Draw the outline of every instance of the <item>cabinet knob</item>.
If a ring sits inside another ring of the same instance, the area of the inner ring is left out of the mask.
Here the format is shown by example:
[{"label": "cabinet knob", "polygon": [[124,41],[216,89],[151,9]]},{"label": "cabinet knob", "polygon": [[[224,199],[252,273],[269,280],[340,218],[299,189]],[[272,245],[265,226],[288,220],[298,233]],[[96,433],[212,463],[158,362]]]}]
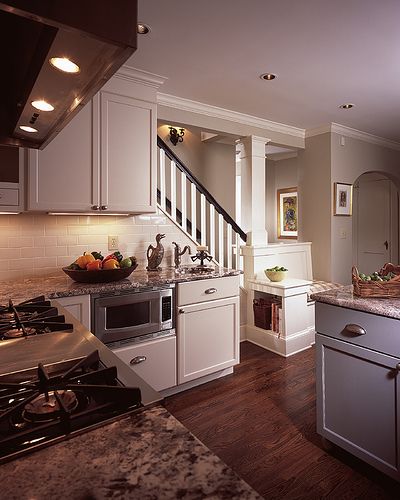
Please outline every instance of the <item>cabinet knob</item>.
[{"label": "cabinet knob", "polygon": [[100,206],[98,205],[94,205],[90,208],[93,210],[97,210],[95,211],[100,210]]},{"label": "cabinet knob", "polygon": [[362,327],[356,324],[347,324],[344,329],[343,332],[345,335],[346,333],[353,336],[357,336],[364,335],[367,333],[365,329]]},{"label": "cabinet knob", "polygon": [[210,289],[206,289],[205,292],[207,294],[212,294],[217,292],[217,289],[215,288],[208,288]]},{"label": "cabinet knob", "polygon": [[395,368],[399,373],[400,371],[400,363],[397,363],[396,367]]},{"label": "cabinet knob", "polygon": [[143,362],[147,360],[146,356],[137,356],[130,360],[130,365],[133,365],[138,364]]},{"label": "cabinet knob", "polygon": [[181,308],[181,309],[178,310],[179,314],[183,314],[185,311],[185,310]]},{"label": "cabinet knob", "polygon": [[108,206],[106,205],[101,205],[100,209],[101,207],[101,210],[108,210]]}]

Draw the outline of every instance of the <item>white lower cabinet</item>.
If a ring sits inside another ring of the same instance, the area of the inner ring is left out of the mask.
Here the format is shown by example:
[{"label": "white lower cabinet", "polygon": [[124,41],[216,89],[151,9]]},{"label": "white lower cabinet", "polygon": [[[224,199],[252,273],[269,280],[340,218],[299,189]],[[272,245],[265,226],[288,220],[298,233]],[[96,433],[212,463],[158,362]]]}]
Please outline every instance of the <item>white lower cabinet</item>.
[{"label": "white lower cabinet", "polygon": [[[237,286],[228,287],[229,293],[235,296],[185,305],[180,305],[178,300],[177,331],[178,343],[178,384],[182,384],[233,366],[239,362],[239,286],[237,282]],[[222,280],[233,280],[230,284],[235,285],[235,278],[223,278],[216,280],[204,280],[202,286],[207,290],[217,290],[208,295],[218,294],[218,290],[227,284]],[[184,283],[185,291],[189,291],[188,287],[191,283]],[[192,282],[196,290],[199,286],[198,282]],[[216,281],[211,288],[209,281]],[[196,294],[189,294],[195,301]],[[184,298],[178,289],[178,297]]]},{"label": "white lower cabinet", "polygon": [[90,295],[78,295],[80,296],[64,297],[55,299],[64,308],[89,330],[90,330]]},{"label": "white lower cabinet", "polygon": [[119,358],[127,364],[155,390],[160,391],[175,386],[177,382],[176,377],[177,368],[176,367],[176,336],[170,336],[138,344],[129,345],[112,350]]}]

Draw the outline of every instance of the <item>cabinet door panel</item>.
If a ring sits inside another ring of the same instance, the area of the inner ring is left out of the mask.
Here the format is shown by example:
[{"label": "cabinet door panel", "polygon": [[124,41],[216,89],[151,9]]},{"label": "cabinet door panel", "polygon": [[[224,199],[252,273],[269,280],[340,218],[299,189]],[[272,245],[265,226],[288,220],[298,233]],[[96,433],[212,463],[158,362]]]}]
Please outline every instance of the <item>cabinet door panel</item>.
[{"label": "cabinet door panel", "polygon": [[97,142],[93,140],[93,133],[96,126],[95,122],[96,114],[96,99],[87,104],[73,119],[67,126],[43,151],[29,150],[28,167],[28,210],[47,211],[90,211],[92,205],[99,205],[98,178],[98,162],[96,146]]},{"label": "cabinet door panel", "polygon": [[107,206],[109,211],[123,212],[154,212],[156,203],[155,192],[156,181],[155,177],[156,145],[156,106],[153,104],[114,94],[101,92],[101,204]]},{"label": "cabinet door panel", "polygon": [[81,296],[63,297],[55,299],[60,303],[61,307],[62,306],[90,331],[90,295],[79,295]]},{"label": "cabinet door panel", "polygon": [[184,383],[232,366],[239,362],[239,297],[228,298],[185,306],[182,313],[178,313],[178,383]]},{"label": "cabinet door panel", "polygon": [[330,440],[383,471],[395,477],[399,477],[399,467],[397,461],[397,452],[399,445],[396,439],[399,422],[398,399],[400,393],[398,387],[398,374],[396,367],[398,359],[318,335],[317,344],[317,381],[318,432]]}]

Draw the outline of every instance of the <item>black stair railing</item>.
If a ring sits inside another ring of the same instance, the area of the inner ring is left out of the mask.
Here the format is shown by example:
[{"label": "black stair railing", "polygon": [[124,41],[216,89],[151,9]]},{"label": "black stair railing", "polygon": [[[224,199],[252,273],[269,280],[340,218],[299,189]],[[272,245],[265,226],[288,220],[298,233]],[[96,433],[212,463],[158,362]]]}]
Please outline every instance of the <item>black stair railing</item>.
[{"label": "black stair railing", "polygon": [[[194,184],[199,192],[204,195],[207,201],[214,206],[217,213],[221,214],[226,223],[230,224],[234,232],[236,232],[245,243],[248,235],[241,229],[235,221],[221,206],[214,197],[192,173],[188,168],[176,155],[162,139],[158,135],[157,142],[158,147],[164,151],[166,156],[172,161],[173,161],[179,170],[185,173],[186,177]],[[188,219],[187,222],[191,225],[190,221]]]}]

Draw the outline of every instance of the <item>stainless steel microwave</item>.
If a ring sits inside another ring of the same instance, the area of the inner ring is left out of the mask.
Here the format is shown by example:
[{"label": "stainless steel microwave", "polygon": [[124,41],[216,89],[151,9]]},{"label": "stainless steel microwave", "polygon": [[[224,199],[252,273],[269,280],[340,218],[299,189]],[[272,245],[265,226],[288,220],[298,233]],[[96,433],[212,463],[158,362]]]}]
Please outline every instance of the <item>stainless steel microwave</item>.
[{"label": "stainless steel microwave", "polygon": [[122,341],[126,341],[130,339],[134,342],[139,337],[146,335],[167,332],[174,327],[174,286],[170,287],[125,293],[118,295],[92,295],[92,326],[93,332],[103,343],[108,344]]}]

